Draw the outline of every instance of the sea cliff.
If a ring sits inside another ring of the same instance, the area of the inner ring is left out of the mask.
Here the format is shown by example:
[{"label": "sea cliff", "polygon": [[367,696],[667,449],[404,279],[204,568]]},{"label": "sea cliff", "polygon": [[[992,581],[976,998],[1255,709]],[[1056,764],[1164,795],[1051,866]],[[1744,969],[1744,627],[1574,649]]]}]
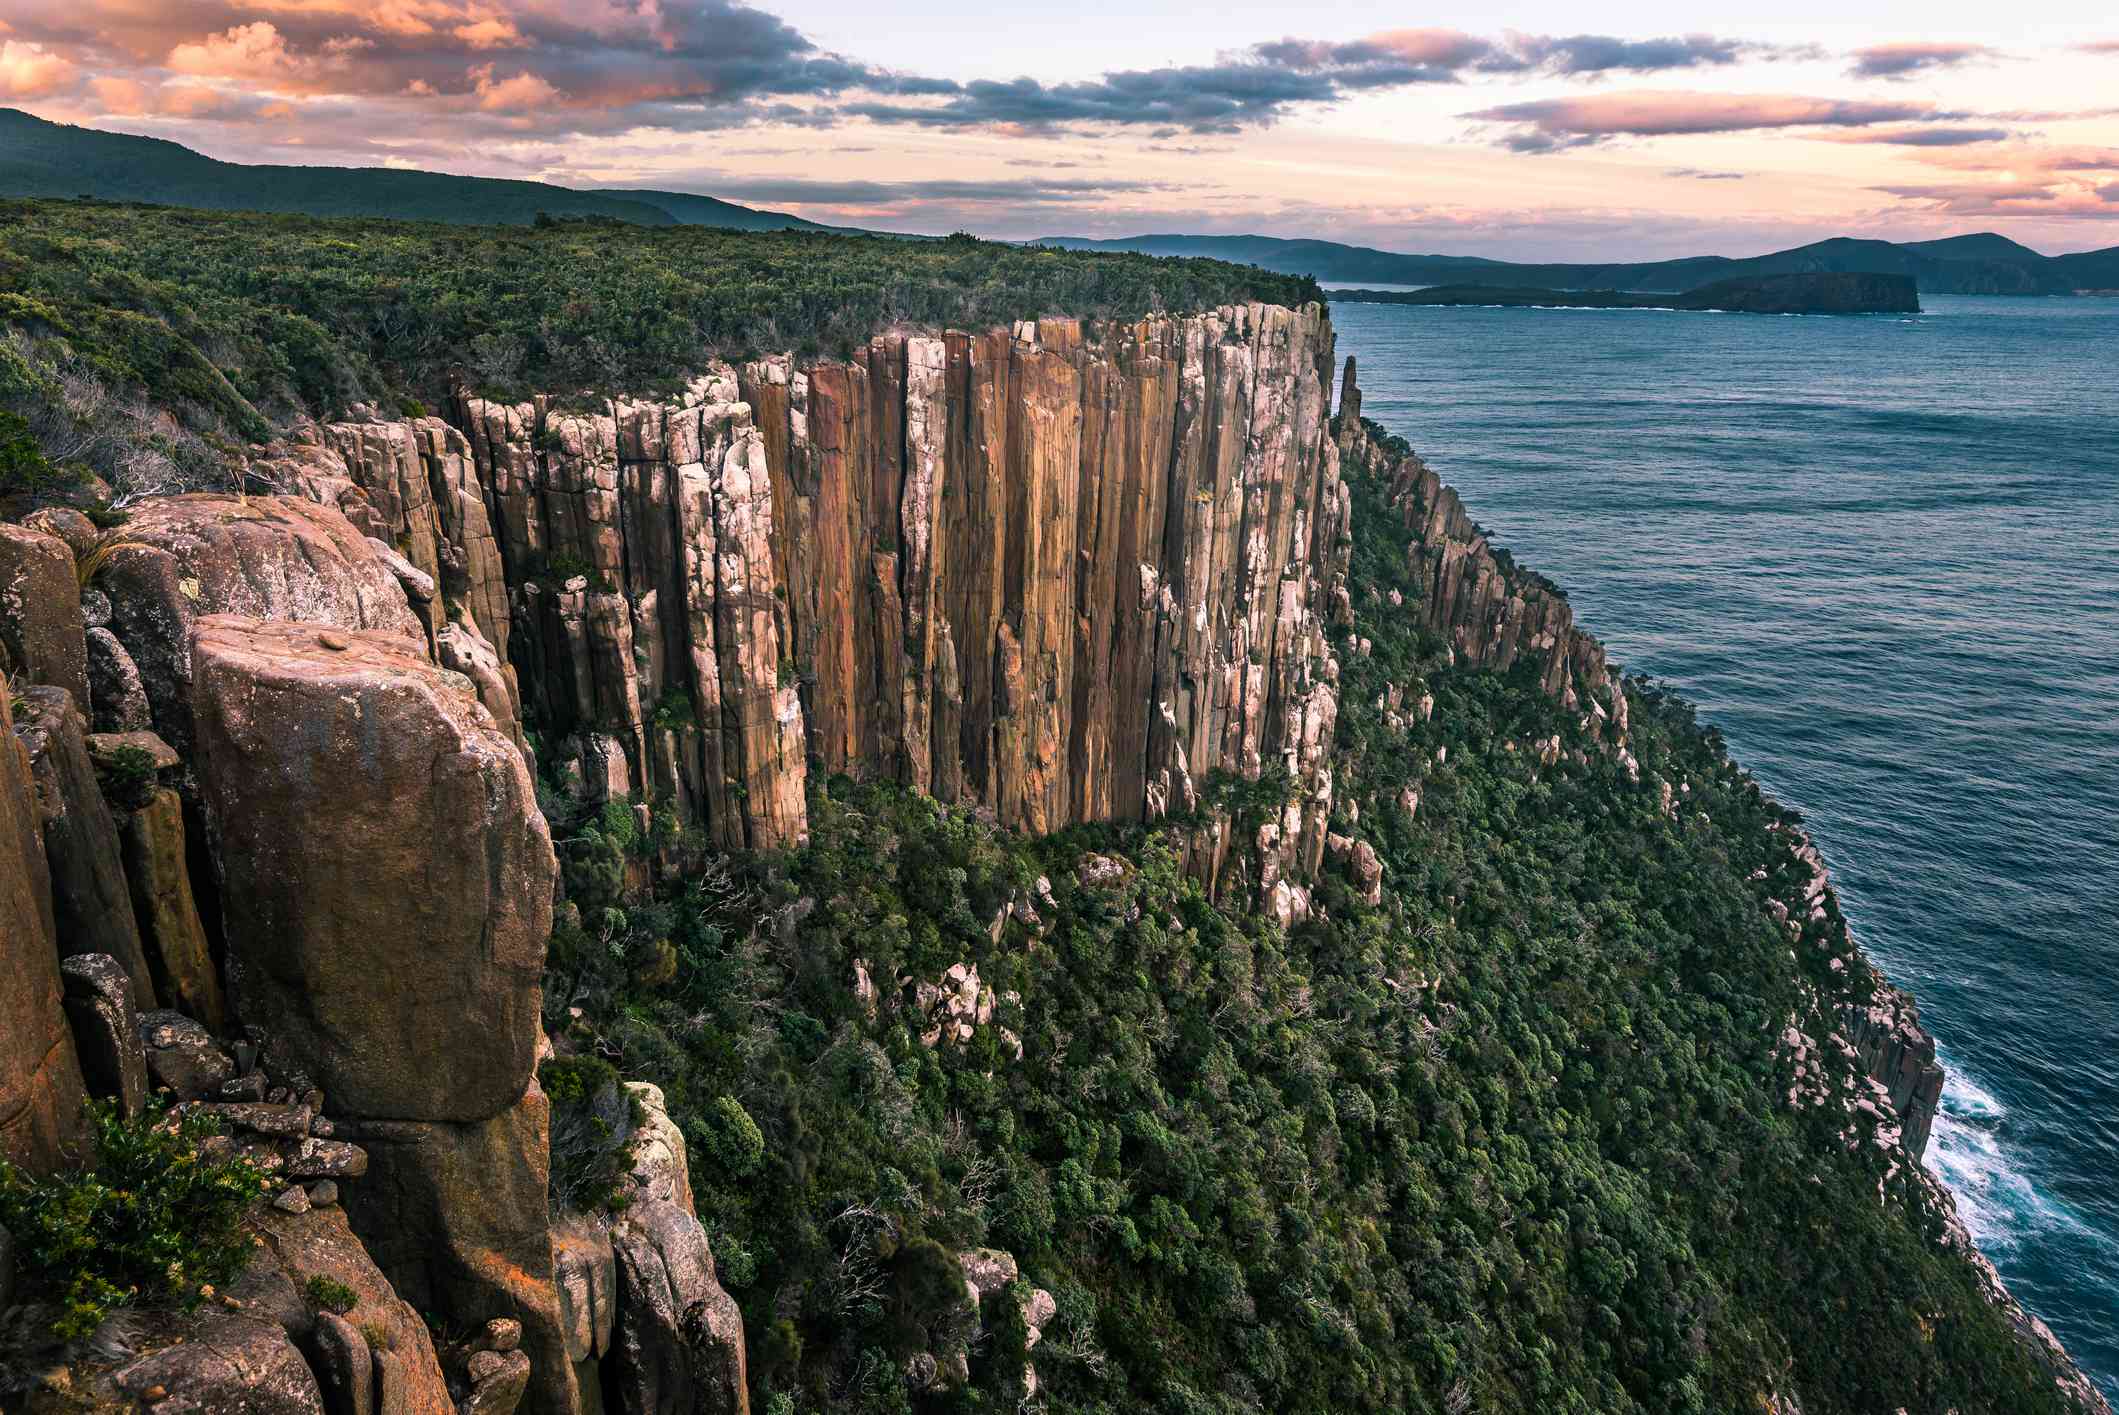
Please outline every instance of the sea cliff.
[{"label": "sea cliff", "polygon": [[[1402,1399],[1663,1406],[1674,1381],[1783,1409],[1854,1409],[1847,1391],[1993,1390],[2058,1410],[2102,1404],[1974,1256],[1918,1228],[1950,1203],[1918,1165],[1942,1079],[1914,1010],[1861,959],[1815,851],[1676,705],[1624,679],[1554,585],[1513,563],[1410,447],[1363,417],[1351,361],[1338,388],[1325,309],[1252,302],[1181,314],[886,331],[850,352],[708,360],[661,395],[490,397],[459,382],[444,415],[320,409],[233,455],[244,491],[141,498],[114,531],[59,503],[0,527],[0,861],[10,1008],[0,1053],[0,1138],[23,1175],[79,1160],[83,1093],[149,1119],[155,1091],[218,1129],[201,1162],[250,1164],[268,1189],[239,1278],[8,1371],[8,1396],[38,1411],[738,1411],[761,1399],[941,1409],[975,1391],[1113,1410],[1196,1387],[1222,1408],[1394,1408]],[[1781,1220],[1779,1197],[1822,1248],[1920,1264],[1923,1312],[1860,1299],[1875,1332],[1847,1331],[1805,1244],[1770,1268],[1716,1232]],[[1485,1304],[1561,1332],[1537,1368],[1461,1335]],[[1652,1346],[1621,1357],[1598,1309],[1656,1325]],[[1844,1371],[1879,1340],[1918,1370]]]}]

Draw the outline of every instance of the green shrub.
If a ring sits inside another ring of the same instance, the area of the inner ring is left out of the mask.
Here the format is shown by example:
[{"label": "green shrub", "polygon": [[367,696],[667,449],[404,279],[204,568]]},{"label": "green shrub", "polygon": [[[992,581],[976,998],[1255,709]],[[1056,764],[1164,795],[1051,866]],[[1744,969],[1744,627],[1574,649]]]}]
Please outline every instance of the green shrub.
[{"label": "green shrub", "polygon": [[88,1106],[94,1163],[87,1169],[39,1179],[0,1159],[0,1222],[18,1243],[20,1274],[28,1294],[59,1306],[52,1333],[66,1340],[90,1336],[112,1310],[123,1307],[168,1304],[195,1308],[209,1286],[224,1284],[240,1273],[255,1247],[242,1222],[248,1210],[270,1189],[269,1175],[243,1158],[215,1158],[200,1142],[217,1132],[217,1122],[197,1112],[175,1121],[159,1101],[137,1120],[123,1120],[114,1102],[97,1101]]},{"label": "green shrub", "polygon": [[304,1284],[304,1297],[311,1308],[343,1316],[358,1306],[358,1294],[350,1286],[322,1274],[314,1274]]},{"label": "green shrub", "polygon": [[127,811],[138,811],[150,802],[158,786],[158,774],[152,753],[139,747],[123,746],[98,757],[96,767],[101,788],[107,800]]},{"label": "green shrub", "polygon": [[646,1117],[640,1103],[623,1085],[615,1068],[598,1057],[585,1055],[549,1059],[539,1067],[539,1079],[550,1104],[550,1191],[560,1207],[579,1213],[623,1208],[625,1186],[632,1167],[631,1145],[635,1130]]},{"label": "green shrub", "polygon": [[0,411],[0,495],[48,493],[77,483],[80,479],[76,472],[50,464],[25,417],[10,411]]},{"label": "green shrub", "polygon": [[724,1095],[717,1098],[694,1124],[690,1134],[704,1156],[732,1178],[740,1178],[753,1172],[764,1158],[765,1140],[757,1124],[733,1096]]}]

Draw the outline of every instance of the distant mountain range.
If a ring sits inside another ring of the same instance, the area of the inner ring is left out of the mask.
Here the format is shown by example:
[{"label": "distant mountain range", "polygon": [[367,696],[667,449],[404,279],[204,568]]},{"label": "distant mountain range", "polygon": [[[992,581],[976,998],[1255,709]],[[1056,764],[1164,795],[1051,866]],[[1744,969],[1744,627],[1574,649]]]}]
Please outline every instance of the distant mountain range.
[{"label": "distant mountain range", "polygon": [[[463,224],[528,224],[538,216],[610,218],[643,225],[697,225],[729,229],[861,232],[696,194],[652,189],[577,189],[547,183],[398,169],[242,164],[217,160],[170,141],[51,122],[14,108],[0,108],[0,196],[89,197],[212,209],[427,220]],[[1925,293],[2035,295],[2119,289],[2119,247],[2051,258],[1997,234],[1982,233],[1908,244],[1843,237],[1747,259],[1707,256],[1648,263],[1527,264],[1460,256],[1415,255],[1325,241],[1252,236],[1150,235],[1110,240],[1052,236],[1039,243],[1078,250],[1117,250],[1215,258],[1333,282],[1417,285],[1466,284],[1680,293],[1720,280],[1791,274],[1881,274],[1910,276]]]},{"label": "distant mountain range", "polygon": [[541,213],[556,217],[599,216],[645,225],[698,225],[731,229],[844,231],[781,212],[760,210],[696,194],[650,190],[580,190],[546,183],[395,169],[235,164],[213,159],[173,142],[50,122],[18,110],[0,107],[0,196],[90,197],[212,209],[426,220],[462,224],[528,224]]},{"label": "distant mountain range", "polygon": [[1931,241],[1899,243],[1841,237],[1751,258],[1706,256],[1647,263],[1577,264],[1529,264],[1456,256],[1406,254],[1331,242],[1251,236],[1150,235],[1110,240],[1050,237],[1040,243],[1075,250],[1123,250],[1170,256],[1197,256],[1258,265],[1278,273],[1306,274],[1322,281],[1419,285],[1458,284],[1679,293],[1719,280],[1793,274],[1882,274],[1910,276],[1921,292],[1934,294],[2047,295],[2119,288],[2119,247],[2052,258],[1995,233],[1978,233]]}]

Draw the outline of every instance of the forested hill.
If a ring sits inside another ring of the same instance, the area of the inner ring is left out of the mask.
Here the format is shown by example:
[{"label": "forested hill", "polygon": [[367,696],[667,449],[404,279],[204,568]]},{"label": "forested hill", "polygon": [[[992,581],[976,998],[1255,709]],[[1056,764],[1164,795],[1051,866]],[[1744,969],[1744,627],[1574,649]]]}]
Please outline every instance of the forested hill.
[{"label": "forested hill", "polygon": [[1679,292],[1728,278],[1830,273],[1899,275],[1914,279],[1920,292],[1933,294],[2046,295],[2119,287],[2119,247],[2052,258],[1996,234],[1982,233],[1933,241],[1901,243],[1841,237],[1745,259],[1711,256],[1633,263],[1520,263],[1473,257],[1409,254],[1317,240],[1293,240],[1260,236],[1153,235],[1105,240],[1053,236],[1043,243],[1076,250],[1120,250],[1240,261],[1332,282],[1426,285],[1471,283],[1544,288]]},{"label": "forested hill", "polygon": [[213,159],[174,142],[50,122],[17,109],[0,108],[0,196],[94,198],[219,210],[392,218],[470,224],[528,224],[538,217],[600,217],[642,225],[695,225],[744,230],[833,229],[786,213],[760,210],[702,195],[652,190],[583,190],[546,183],[389,168],[241,164]]}]

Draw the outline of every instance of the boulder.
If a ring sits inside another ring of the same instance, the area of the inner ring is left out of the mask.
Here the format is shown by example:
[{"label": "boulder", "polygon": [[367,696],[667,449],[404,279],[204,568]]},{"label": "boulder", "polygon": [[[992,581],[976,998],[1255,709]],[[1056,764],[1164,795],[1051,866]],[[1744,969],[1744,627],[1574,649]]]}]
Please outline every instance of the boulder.
[{"label": "boulder", "polygon": [[519,1351],[500,1353],[487,1351],[479,1353],[473,1360],[472,1389],[460,1407],[461,1415],[512,1415],[522,1401],[532,1374],[532,1364],[527,1355]]},{"label": "boulder", "polygon": [[160,1010],[145,1012],[138,1019],[151,1084],[171,1092],[180,1101],[206,1100],[220,1096],[222,1086],[235,1077],[235,1065],[229,1056],[216,1045],[211,1034],[198,1021],[174,1011]]},{"label": "boulder", "polygon": [[[344,1387],[349,1390],[374,1381],[367,1349],[378,1344],[394,1357],[406,1415],[453,1415],[453,1405],[426,1323],[396,1292],[348,1224],[342,1209],[306,1207],[301,1213],[270,1206],[255,1223],[264,1254],[284,1271],[298,1292],[318,1277],[343,1286],[354,1294],[355,1304],[341,1315],[361,1344],[357,1353],[331,1325],[334,1313],[308,1312],[292,1333],[308,1351],[343,1352]],[[330,1386],[336,1364],[318,1363]],[[354,1407],[361,1415],[374,1408],[372,1404]]]},{"label": "boulder", "polygon": [[124,969],[107,954],[79,954],[64,959],[61,965],[65,1004],[85,1082],[91,1096],[117,1099],[122,1116],[133,1119],[144,1112],[149,1091],[145,1055],[137,1025],[130,984]]},{"label": "boulder", "polygon": [[27,750],[14,734],[10,692],[0,691],[0,921],[0,976],[7,980],[0,988],[0,1155],[40,1172],[58,1167],[78,1138],[84,1088],[62,1002],[49,874]]},{"label": "boulder", "polygon": [[631,1205],[611,1231],[617,1263],[620,1296],[613,1375],[621,1409],[671,1415],[748,1415],[746,1360],[741,1311],[717,1280],[707,1237],[693,1214],[669,1201],[651,1199]]},{"label": "boulder", "polygon": [[137,666],[116,636],[106,627],[90,627],[86,632],[88,676],[93,726],[98,733],[122,733],[152,729],[151,710]]},{"label": "boulder", "polygon": [[198,621],[191,644],[198,747],[195,769],[221,879],[228,978],[237,1012],[267,1032],[292,1065],[316,1080],[345,1114],[400,1120],[480,1122],[516,1103],[529,1081],[539,1035],[539,986],[557,866],[525,763],[461,679],[426,662],[415,643],[396,635],[217,616]]},{"label": "boulder", "polygon": [[124,873],[117,829],[104,798],[86,740],[86,725],[73,699],[60,688],[39,686],[25,691],[28,707],[16,729],[30,752],[52,883],[52,900],[61,951],[67,954],[102,953],[117,959],[131,980],[137,1003],[152,1008],[156,997]]},{"label": "boulder", "polygon": [[27,680],[63,689],[82,705],[90,702],[87,654],[74,552],[62,539],[17,525],[0,523],[0,648]]},{"label": "boulder", "polygon": [[103,533],[91,518],[81,511],[67,507],[52,506],[41,508],[22,518],[22,526],[61,540],[77,556],[85,556],[94,550]]},{"label": "boulder", "polygon": [[188,757],[192,738],[190,637],[194,622],[203,617],[224,613],[374,631],[409,639],[415,651],[424,646],[424,633],[395,577],[363,535],[338,510],[301,499],[200,493],[153,499],[142,503],[123,529],[124,549],[114,553],[98,582],[113,600],[112,629],[134,659],[153,710],[157,730]]},{"label": "boulder", "polygon": [[182,806],[176,791],[158,787],[146,806],[128,814],[121,825],[122,860],[136,920],[140,927],[157,995],[172,1007],[218,1031],[226,1024],[226,1011],[218,973],[192,887]]},{"label": "boulder", "polygon": [[[185,1340],[127,1364],[109,1376],[110,1385],[161,1415],[324,1415],[323,1399],[308,1363],[278,1323],[249,1316],[218,1313],[207,1316]],[[145,1393],[159,1389],[163,1394],[150,1401]]]}]

